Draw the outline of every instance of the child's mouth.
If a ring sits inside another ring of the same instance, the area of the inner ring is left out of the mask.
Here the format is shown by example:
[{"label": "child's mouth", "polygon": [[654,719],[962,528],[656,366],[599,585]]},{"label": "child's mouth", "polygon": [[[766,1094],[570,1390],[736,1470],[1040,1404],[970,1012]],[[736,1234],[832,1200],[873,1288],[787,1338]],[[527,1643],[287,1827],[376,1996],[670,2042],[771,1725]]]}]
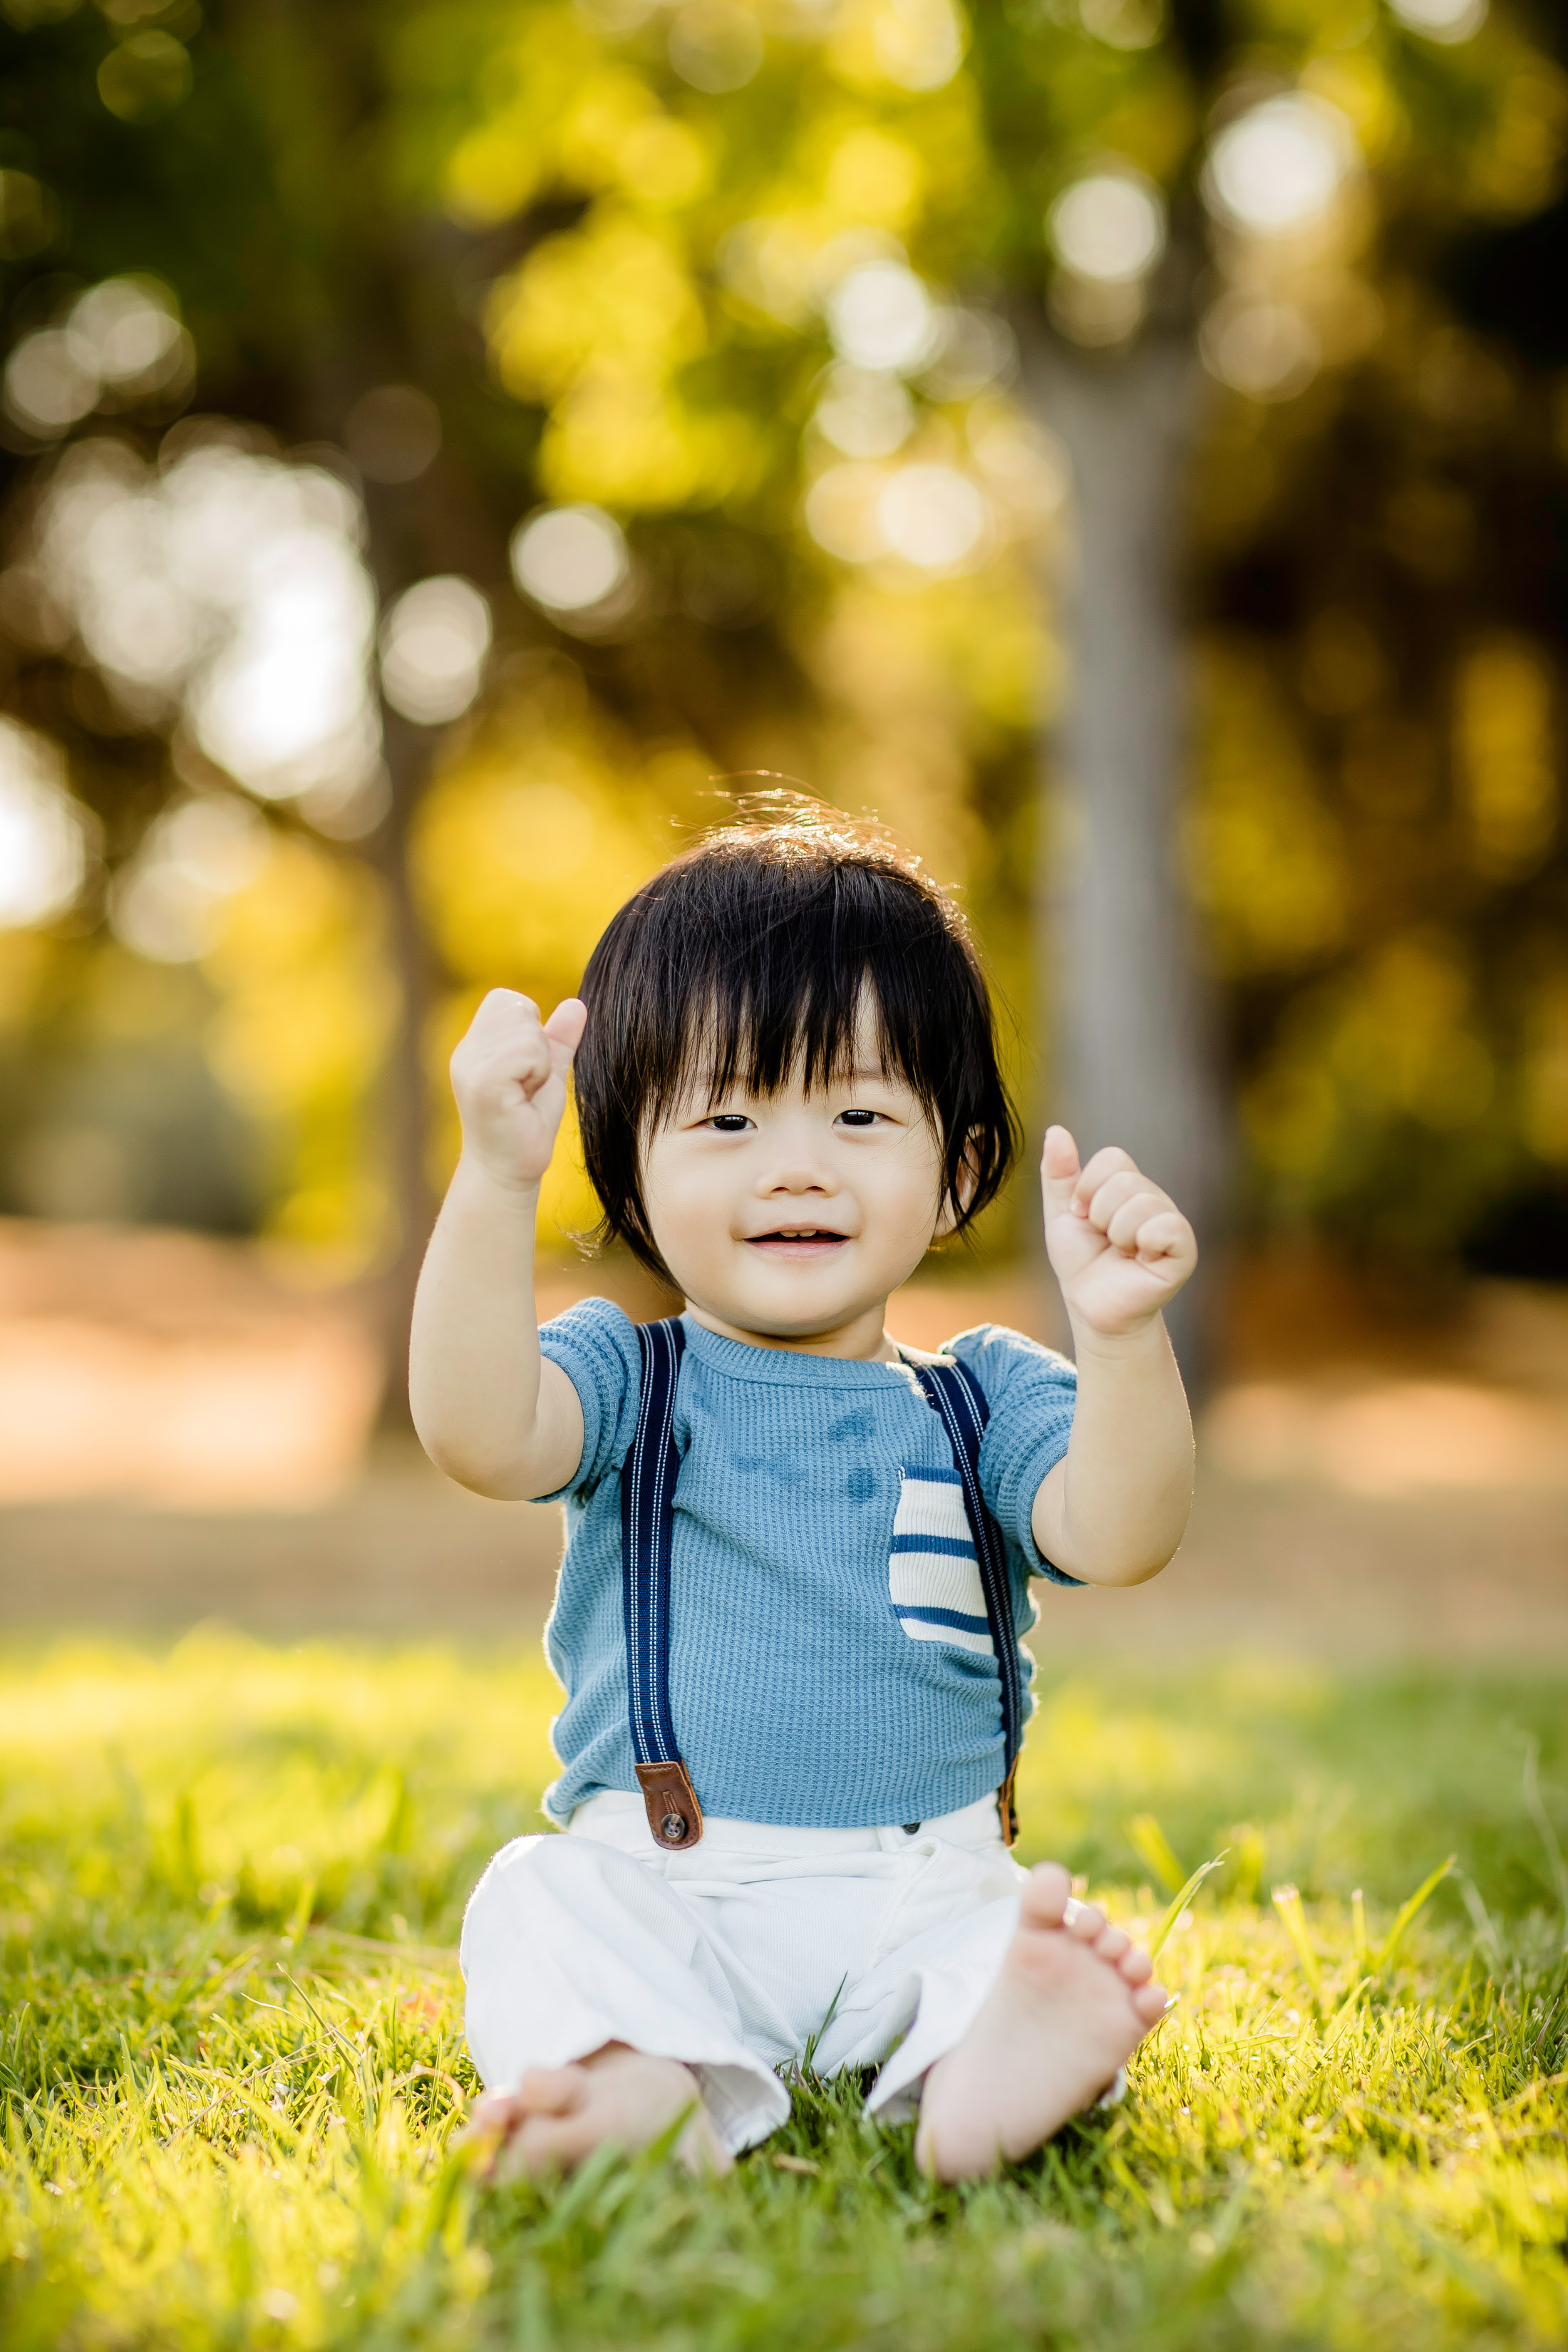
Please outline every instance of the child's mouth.
[{"label": "child's mouth", "polygon": [[846,1244],[847,1235],[821,1228],[782,1229],[747,1238],[747,1245],[757,1251],[795,1260],[828,1255]]}]

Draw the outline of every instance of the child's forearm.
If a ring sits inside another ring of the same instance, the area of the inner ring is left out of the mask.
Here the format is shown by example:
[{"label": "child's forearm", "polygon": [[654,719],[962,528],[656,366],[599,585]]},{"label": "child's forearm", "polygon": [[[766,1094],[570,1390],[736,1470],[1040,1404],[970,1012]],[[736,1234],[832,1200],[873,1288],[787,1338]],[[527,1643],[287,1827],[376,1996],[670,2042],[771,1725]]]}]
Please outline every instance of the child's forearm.
[{"label": "child's forearm", "polygon": [[576,1390],[558,1368],[541,1359],[534,1297],[534,1243],[539,1182],[504,1182],[465,1152],[443,1204],[422,1269],[414,1312],[410,1363],[410,1402],[415,1425],[428,1454],[447,1475],[478,1492],[503,1499],[526,1499],[556,1490],[574,1474],[582,1454],[583,1422]]},{"label": "child's forearm", "polygon": [[1163,1319],[1158,1316],[1137,1330],[1110,1337],[1074,1322],[1079,1388],[1068,1454],[1041,1485],[1031,1516],[1036,1540],[1045,1557],[1069,1575],[1094,1584],[1125,1586],[1142,1582],[1166,1566],[1184,1533],[1193,1491],[1194,1442],[1185,1394]]}]

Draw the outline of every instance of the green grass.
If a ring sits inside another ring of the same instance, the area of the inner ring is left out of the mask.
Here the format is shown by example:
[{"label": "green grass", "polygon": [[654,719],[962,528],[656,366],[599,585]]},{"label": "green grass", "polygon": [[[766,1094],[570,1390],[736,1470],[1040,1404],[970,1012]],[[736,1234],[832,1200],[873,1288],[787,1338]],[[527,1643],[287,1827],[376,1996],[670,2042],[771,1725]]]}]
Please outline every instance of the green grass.
[{"label": "green grass", "polygon": [[[1048,1691],[1024,1772],[1025,1854],[1058,1851],[1123,1920],[1160,1921],[1178,1877],[1228,1848],[1173,1931],[1161,1964],[1182,2005],[1134,2063],[1131,2094],[994,2185],[933,2194],[914,2173],[910,2132],[867,2123],[856,2084],[801,2084],[791,2126],[717,2188],[693,2187],[659,2155],[598,2160],[564,2189],[479,2190],[449,2137],[471,2080],[450,1953],[465,1894],[495,1845],[535,1822],[552,1687],[532,1662],[326,1645],[279,1652],[208,1632],[163,1654],[84,1645],[0,1664],[0,1879],[6,2148],[0,2164],[0,2339],[9,2352],[74,2347],[703,2347],[1006,2352],[1012,2347],[1553,2346],[1568,2339],[1568,1984],[1561,1837],[1568,1787],[1568,1685],[1427,1675],[1362,1680],[1238,1665],[1174,1681],[1107,1675]],[[1401,1904],[1451,1852],[1458,1864],[1385,1951]]]}]

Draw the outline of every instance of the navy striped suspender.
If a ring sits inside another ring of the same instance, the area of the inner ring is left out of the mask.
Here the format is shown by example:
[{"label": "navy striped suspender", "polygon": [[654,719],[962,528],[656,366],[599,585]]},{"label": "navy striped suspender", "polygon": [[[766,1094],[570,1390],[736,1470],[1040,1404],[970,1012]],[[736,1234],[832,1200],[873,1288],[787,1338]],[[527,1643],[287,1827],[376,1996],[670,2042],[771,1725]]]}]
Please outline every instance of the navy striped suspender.
[{"label": "navy striped suspender", "polygon": [[[679,1460],[672,1434],[676,1387],[685,1340],[683,1326],[675,1318],[637,1328],[641,1381],[636,1435],[622,1473],[623,1595],[630,1725],[636,1773],[654,1842],[668,1851],[683,1851],[702,1838],[702,1813],[676,1740],[668,1697],[669,1596],[673,1497]],[[1004,1833],[1010,1845],[1017,1836],[1013,1789],[1022,1730],[1022,1684],[1005,1559],[999,1532],[985,1506],[978,1476],[980,1444],[988,1415],[984,1396],[965,1369],[949,1359],[927,1365],[904,1358],[942,1423],[963,1485],[1000,1681],[1005,1772],[998,1795]]]},{"label": "navy striped suspender", "polygon": [[668,1700],[668,1633],[673,1494],[679,1464],[672,1433],[677,1379],[686,1339],[682,1323],[673,1318],[637,1328],[641,1360],[638,1416],[634,1442],[622,1473],[623,1597],[630,1722],[635,1768],[651,1832],[658,1845],[676,1852],[698,1843],[702,1833],[701,1813],[674,1736]]},{"label": "navy striped suspender", "polygon": [[1023,1730],[1023,1690],[1018,1648],[1005,1550],[1000,1532],[985,1504],[979,1478],[980,1449],[989,1411],[983,1391],[967,1369],[951,1358],[922,1363],[905,1353],[903,1359],[943,1425],[963,1486],[964,1506],[978,1563],[988,1624],[999,1677],[1005,1769],[998,1792],[998,1807],[1005,1843],[1012,1846],[1017,1835],[1015,1782]]}]

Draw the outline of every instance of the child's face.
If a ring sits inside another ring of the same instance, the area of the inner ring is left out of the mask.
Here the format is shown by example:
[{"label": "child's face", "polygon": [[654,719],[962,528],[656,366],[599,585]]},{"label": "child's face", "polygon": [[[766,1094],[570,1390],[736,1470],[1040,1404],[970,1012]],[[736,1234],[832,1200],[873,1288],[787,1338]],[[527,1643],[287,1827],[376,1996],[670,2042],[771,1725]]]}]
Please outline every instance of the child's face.
[{"label": "child's face", "polygon": [[869,1052],[864,1065],[809,1093],[796,1081],[766,1097],[736,1088],[718,1098],[691,1097],[649,1137],[642,1155],[642,1190],[648,1222],[665,1265],[689,1304],[735,1329],[796,1341],[836,1330],[879,1307],[920,1263],[933,1238],[952,1222],[941,1202],[942,1160],[937,1139],[918,1098],[897,1076],[885,1076]]}]

